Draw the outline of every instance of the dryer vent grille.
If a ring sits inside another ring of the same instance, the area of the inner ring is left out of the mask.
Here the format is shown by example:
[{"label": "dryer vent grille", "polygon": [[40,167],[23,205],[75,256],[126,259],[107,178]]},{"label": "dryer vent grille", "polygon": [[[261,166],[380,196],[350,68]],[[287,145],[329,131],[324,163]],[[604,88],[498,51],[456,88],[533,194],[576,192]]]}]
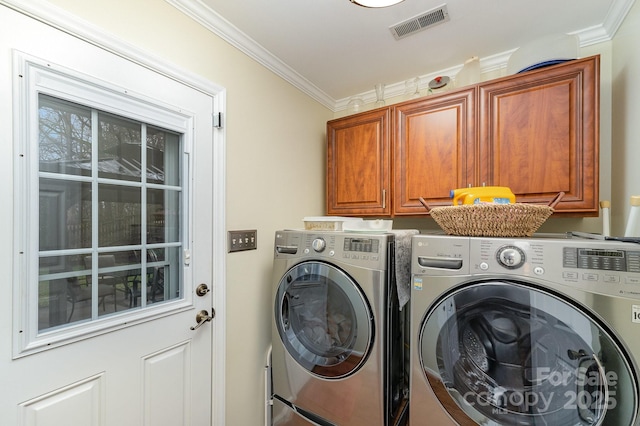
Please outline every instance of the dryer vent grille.
[{"label": "dryer vent grille", "polygon": [[445,4],[436,8],[394,25],[389,28],[396,40],[399,40],[435,25],[449,21],[449,15]]}]

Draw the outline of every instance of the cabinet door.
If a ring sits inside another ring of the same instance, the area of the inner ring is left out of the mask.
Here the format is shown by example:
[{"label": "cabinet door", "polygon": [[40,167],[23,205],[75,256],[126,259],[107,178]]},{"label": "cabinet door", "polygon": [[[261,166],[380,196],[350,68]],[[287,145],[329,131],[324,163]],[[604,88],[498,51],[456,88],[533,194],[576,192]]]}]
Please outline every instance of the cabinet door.
[{"label": "cabinet door", "polygon": [[386,198],[390,185],[390,167],[389,130],[390,108],[383,108],[340,119],[329,121],[327,125],[328,150],[327,181],[327,214],[347,216],[351,215],[364,216],[390,215],[390,208]]},{"label": "cabinet door", "polygon": [[394,108],[395,121],[393,210],[395,215],[406,215],[427,214],[426,210],[419,201],[419,197],[423,197],[431,207],[451,204],[450,190],[475,184],[475,177],[474,173],[476,132],[474,114],[475,108],[475,87],[465,90],[427,97],[413,102],[401,104]]},{"label": "cabinet door", "polygon": [[479,114],[480,132],[480,184],[507,186],[516,194],[518,202],[545,203],[561,191],[567,193],[556,208],[556,212],[589,216],[598,215],[599,155],[599,57],[595,57],[568,62],[564,64],[525,73],[520,76],[479,85],[480,110]]}]

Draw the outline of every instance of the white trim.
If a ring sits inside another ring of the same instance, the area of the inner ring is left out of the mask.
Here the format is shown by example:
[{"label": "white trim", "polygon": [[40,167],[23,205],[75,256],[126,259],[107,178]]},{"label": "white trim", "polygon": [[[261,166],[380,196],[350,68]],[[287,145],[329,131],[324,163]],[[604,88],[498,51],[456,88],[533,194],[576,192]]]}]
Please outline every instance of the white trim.
[{"label": "white trim", "polygon": [[[0,4],[10,8],[128,60],[152,70],[192,88],[213,97],[215,103],[214,108],[215,113],[221,112],[224,118],[226,110],[226,89],[194,73],[167,62],[103,31],[97,27],[86,22],[43,0],[0,0]],[[214,334],[212,353],[221,355],[213,358],[214,379],[212,397],[213,416],[212,424],[225,424],[226,342],[226,296],[225,229],[226,225],[225,212],[226,133],[223,125],[223,129],[214,129],[213,166],[213,258],[213,292],[216,305],[216,318],[211,329]]]},{"label": "white trim", "polygon": [[[333,99],[278,58],[223,17],[199,0],[164,0],[194,20],[275,73],[319,102],[335,112],[346,109],[348,101],[353,97],[361,97],[365,104],[376,101],[375,90],[368,91],[338,100]],[[624,19],[635,0],[614,0],[603,25],[588,28],[574,32],[580,39],[580,46],[583,47],[611,40]],[[483,73],[506,68],[508,60],[515,49],[488,56],[480,59]],[[439,75],[456,75],[462,67],[461,63],[460,65],[420,76],[425,90],[429,81]],[[385,97],[392,97],[402,95],[405,89],[405,81],[385,85]]]},{"label": "white trim", "polygon": [[609,36],[608,40],[612,40],[627,15],[633,6],[635,0],[615,0],[608,12],[603,24],[606,29]]},{"label": "white trim", "polygon": [[[213,237],[212,258],[214,275],[212,279],[214,298],[216,302],[215,311],[215,320],[212,328],[215,337],[212,347],[214,379],[212,397],[212,405],[215,417],[211,420],[213,425],[224,425],[226,417],[225,409],[226,403],[225,397],[226,387],[226,268],[226,227],[225,204],[226,194],[225,190],[226,184],[225,178],[226,174],[226,126],[223,121],[220,128],[213,128],[213,161],[212,166],[214,171],[212,184],[213,202]],[[226,91],[220,91],[214,99],[214,114],[221,113],[222,120],[225,121],[226,99]]]}]

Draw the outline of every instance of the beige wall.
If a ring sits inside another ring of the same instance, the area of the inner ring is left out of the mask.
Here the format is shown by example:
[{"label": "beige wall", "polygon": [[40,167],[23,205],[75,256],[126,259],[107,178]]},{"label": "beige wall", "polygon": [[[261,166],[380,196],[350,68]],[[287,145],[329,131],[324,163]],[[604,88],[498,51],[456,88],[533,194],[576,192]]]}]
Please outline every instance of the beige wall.
[{"label": "beige wall", "polygon": [[640,57],[637,50],[640,45],[640,2],[635,2],[613,41],[612,85],[613,89],[612,130],[612,174],[611,178],[612,190],[612,235],[623,235],[629,211],[629,196],[640,194]]},{"label": "beige wall", "polygon": [[258,229],[258,250],[226,254],[227,285],[226,421],[227,425],[264,425],[264,368],[271,339],[272,282],[271,277],[273,237],[277,228],[302,226],[302,217],[324,214],[324,188],[325,124],[333,116],[330,111],[187,17],[163,0],[51,0],[56,5],[139,48],[201,76],[227,89],[226,229]]}]

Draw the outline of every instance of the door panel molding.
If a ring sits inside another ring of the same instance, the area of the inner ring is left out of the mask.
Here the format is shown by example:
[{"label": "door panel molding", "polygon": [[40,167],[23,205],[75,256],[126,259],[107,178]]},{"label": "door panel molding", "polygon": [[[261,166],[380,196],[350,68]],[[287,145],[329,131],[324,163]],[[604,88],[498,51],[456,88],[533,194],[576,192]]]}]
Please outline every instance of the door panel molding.
[{"label": "door panel molding", "polygon": [[104,408],[106,403],[105,386],[105,374],[101,373],[40,396],[19,405],[19,426],[49,426],[65,424],[80,424],[88,426],[100,426],[105,424],[105,414]]}]

